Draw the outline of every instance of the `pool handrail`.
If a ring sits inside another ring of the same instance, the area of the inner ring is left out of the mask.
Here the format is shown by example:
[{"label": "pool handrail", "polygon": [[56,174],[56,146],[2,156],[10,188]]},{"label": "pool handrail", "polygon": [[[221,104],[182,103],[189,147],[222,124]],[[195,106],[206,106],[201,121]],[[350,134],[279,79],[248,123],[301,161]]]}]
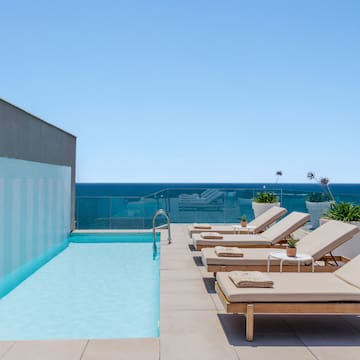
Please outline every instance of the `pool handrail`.
[{"label": "pool handrail", "polygon": [[170,219],[168,213],[163,209],[158,209],[155,213],[153,217],[153,244],[155,248],[156,246],[156,218],[161,215],[165,216],[166,220],[167,218],[168,237],[168,244],[171,244],[171,238],[170,223]]}]

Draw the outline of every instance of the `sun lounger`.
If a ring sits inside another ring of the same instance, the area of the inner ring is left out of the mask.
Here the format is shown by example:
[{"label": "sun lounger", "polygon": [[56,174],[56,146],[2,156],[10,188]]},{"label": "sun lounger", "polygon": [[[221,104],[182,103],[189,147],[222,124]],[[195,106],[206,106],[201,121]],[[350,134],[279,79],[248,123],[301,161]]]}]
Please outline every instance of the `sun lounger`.
[{"label": "sun lounger", "polygon": [[246,318],[246,339],[252,342],[254,333],[254,314],[290,314],[295,315],[314,314],[339,315],[360,314],[360,274],[360,254],[342,267],[332,273],[266,273],[268,281],[273,282],[273,286],[268,288],[252,287],[237,287],[229,277],[229,273],[217,272],[215,289],[227,313],[235,313],[244,314]]},{"label": "sun lounger", "polygon": [[[331,220],[308,234],[297,242],[297,252],[309,255],[315,261],[315,271],[320,272],[329,272],[337,270],[337,266],[331,263],[331,260],[336,260],[340,262],[345,262],[349,260],[340,256],[335,258],[327,255],[336,248],[352,238],[359,230],[357,226],[339,221]],[[239,248],[243,254],[242,258],[219,257],[215,252],[213,248],[203,248],[201,252],[203,264],[207,267],[207,271],[215,273],[220,272],[238,270],[246,270],[267,271],[268,265],[270,271],[279,271],[280,267],[280,259],[267,259],[274,250],[273,248],[256,248],[258,249]],[[284,262],[283,271],[298,271],[297,264]],[[311,261],[307,261],[300,266],[300,271],[312,271]]]},{"label": "sun lounger", "polygon": [[271,247],[283,240],[295,231],[301,227],[309,220],[310,216],[309,214],[300,212],[292,212],[281,220],[260,234],[248,234],[228,235],[224,234],[221,239],[211,239],[206,234],[210,232],[207,230],[199,234],[193,234],[192,238],[194,246],[198,251],[205,247],[211,247],[219,245],[222,246],[256,247]]},{"label": "sun lounger", "polygon": [[[207,231],[212,232],[212,231],[224,234],[245,233],[249,233],[249,229],[251,229],[251,233],[259,233],[265,230],[269,226],[282,217],[287,211],[286,209],[278,206],[273,206],[250,222],[249,221],[248,226],[241,229],[234,227],[234,225],[220,225],[198,224],[194,224],[188,227],[188,233],[191,238],[193,234],[202,232],[205,227]],[[239,227],[240,223],[235,226]]]}]

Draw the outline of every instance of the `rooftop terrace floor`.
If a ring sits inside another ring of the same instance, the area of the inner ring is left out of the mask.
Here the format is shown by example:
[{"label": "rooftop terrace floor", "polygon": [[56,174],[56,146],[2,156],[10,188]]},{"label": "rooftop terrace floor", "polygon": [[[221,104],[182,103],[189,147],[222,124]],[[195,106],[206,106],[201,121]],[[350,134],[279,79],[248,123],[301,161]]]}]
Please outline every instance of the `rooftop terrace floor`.
[{"label": "rooftop terrace floor", "polygon": [[211,273],[207,273],[199,261],[199,252],[193,251],[187,231],[187,225],[173,224],[171,228],[172,234],[172,245],[167,245],[167,231],[162,229],[161,250],[160,319],[160,339],[136,339],[37,341],[0,341],[0,360],[93,360],[132,359],[151,360],[155,359],[174,360],[219,360],[239,360],[276,359],[309,360],[356,359],[360,357],[360,316],[255,316],[255,338],[253,342],[245,341],[245,320],[243,316],[226,314],[214,290],[214,279]]}]

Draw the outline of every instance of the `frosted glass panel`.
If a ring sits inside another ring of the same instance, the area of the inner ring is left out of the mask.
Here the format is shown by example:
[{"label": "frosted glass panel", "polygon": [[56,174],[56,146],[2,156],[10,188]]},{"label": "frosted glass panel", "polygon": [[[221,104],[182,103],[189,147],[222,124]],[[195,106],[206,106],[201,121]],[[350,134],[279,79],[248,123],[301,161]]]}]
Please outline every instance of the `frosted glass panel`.
[{"label": "frosted glass panel", "polygon": [[71,203],[71,168],[66,166],[60,166],[0,157],[0,278],[13,272],[28,263],[66,242],[70,229]]}]

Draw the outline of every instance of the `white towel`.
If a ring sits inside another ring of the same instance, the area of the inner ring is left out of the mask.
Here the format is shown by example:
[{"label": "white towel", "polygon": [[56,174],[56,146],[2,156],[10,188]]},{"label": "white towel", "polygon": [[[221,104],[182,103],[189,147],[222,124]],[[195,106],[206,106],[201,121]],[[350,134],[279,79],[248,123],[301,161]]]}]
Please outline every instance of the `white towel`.
[{"label": "white towel", "polygon": [[211,229],[211,225],[207,224],[193,224],[193,227],[196,229]]},{"label": "white towel", "polygon": [[232,247],[216,246],[215,249],[215,253],[220,257],[243,257],[244,255],[240,249],[236,247]]},{"label": "white towel", "polygon": [[206,239],[223,239],[223,236],[220,234],[216,232],[201,232],[200,235],[201,238]]},{"label": "white towel", "polygon": [[273,287],[274,283],[266,274],[258,271],[231,271],[228,276],[232,280],[236,287],[255,287],[264,288]]}]

